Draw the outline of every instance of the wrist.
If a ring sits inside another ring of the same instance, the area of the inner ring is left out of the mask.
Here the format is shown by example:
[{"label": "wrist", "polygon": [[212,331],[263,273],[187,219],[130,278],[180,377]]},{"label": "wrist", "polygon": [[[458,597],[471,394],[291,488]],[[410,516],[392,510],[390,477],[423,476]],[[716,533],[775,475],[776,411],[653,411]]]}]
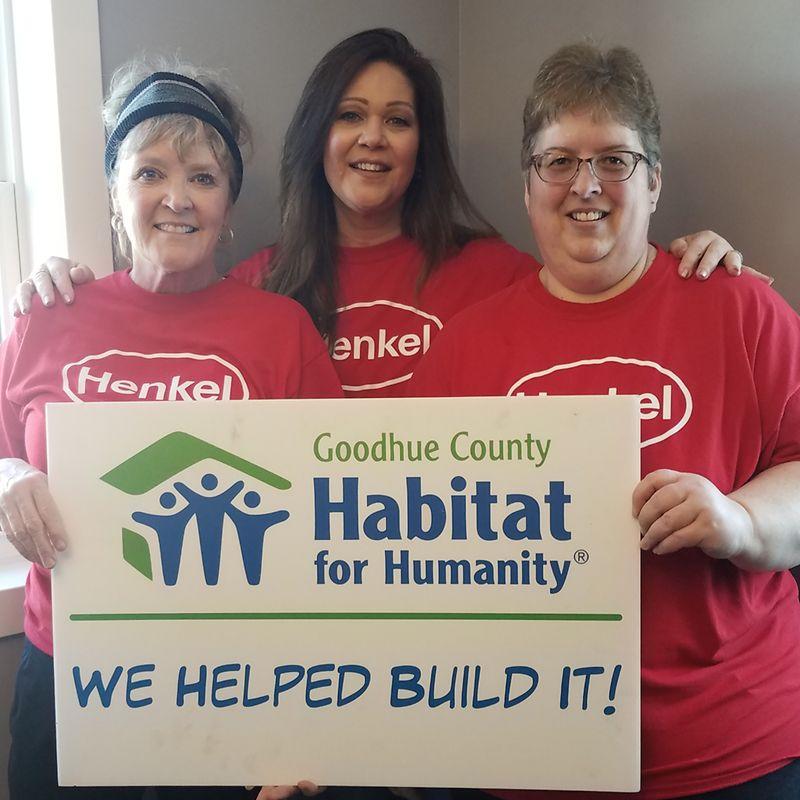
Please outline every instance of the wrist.
[{"label": "wrist", "polygon": [[732,510],[735,516],[734,528],[737,532],[734,549],[728,560],[741,569],[750,570],[759,569],[765,560],[765,549],[764,544],[758,534],[753,516],[747,505],[739,500],[734,496],[729,494],[728,499],[732,505]]}]

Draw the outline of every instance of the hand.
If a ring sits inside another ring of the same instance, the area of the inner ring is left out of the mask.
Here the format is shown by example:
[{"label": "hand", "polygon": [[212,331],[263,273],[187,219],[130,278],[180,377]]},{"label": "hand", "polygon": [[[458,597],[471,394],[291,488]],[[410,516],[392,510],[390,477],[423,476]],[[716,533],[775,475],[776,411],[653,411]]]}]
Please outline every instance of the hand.
[{"label": "hand", "polygon": [[66,539],[62,521],[47,484],[47,479],[44,474],[22,460],[8,458],[0,461],[0,527],[11,543],[23,557],[48,569],[55,565],[57,552],[66,549]]},{"label": "hand", "polygon": [[723,494],[712,482],[700,475],[661,469],[648,474],[636,487],[633,494],[633,514],[640,524],[643,535],[640,545],[642,550],[650,550],[657,555],[664,555],[689,547],[698,547],[708,556],[718,559],[731,559],[743,553],[754,538],[754,526],[748,511],[741,505]]},{"label": "hand", "polygon": [[680,258],[679,273],[683,278],[689,278],[694,273],[698,279],[704,280],[720,265],[724,266],[730,275],[737,276],[743,271],[771,285],[775,279],[752,268],[743,265],[742,254],[731,245],[727,240],[710,230],[706,230],[675,239],[670,245],[669,250],[675,257]]},{"label": "hand", "polygon": [[54,305],[56,289],[67,305],[74,301],[73,285],[81,285],[92,281],[96,277],[88,266],[58,257],[51,257],[32,273],[30,277],[17,286],[12,303],[12,312],[15,317],[30,313],[32,296],[38,293],[46,307]]},{"label": "hand", "polygon": [[274,786],[262,787],[255,800],[284,800],[296,795],[300,792],[304,797],[311,797],[319,794],[325,790],[325,787],[320,787],[309,781],[300,781],[296,786]]}]

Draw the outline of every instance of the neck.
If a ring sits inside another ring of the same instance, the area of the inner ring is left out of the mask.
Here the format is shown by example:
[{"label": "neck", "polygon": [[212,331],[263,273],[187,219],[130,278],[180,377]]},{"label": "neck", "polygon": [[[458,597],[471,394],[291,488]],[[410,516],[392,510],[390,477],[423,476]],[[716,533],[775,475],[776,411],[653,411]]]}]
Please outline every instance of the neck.
[{"label": "neck", "polygon": [[338,242],[340,246],[351,247],[368,247],[384,243],[400,236],[402,232],[401,215],[399,207],[388,211],[366,215],[357,213],[336,203],[336,211],[338,234]]},{"label": "neck", "polygon": [[131,271],[131,280],[139,287],[149,292],[169,294],[186,294],[204,289],[221,280],[213,264],[184,271],[171,272],[150,264],[142,265],[134,261]]},{"label": "neck", "polygon": [[615,284],[599,292],[583,293],[572,289],[561,283],[545,265],[539,273],[539,279],[546,291],[557,298],[569,302],[586,304],[603,302],[623,293],[635,284],[648,270],[656,255],[656,249],[648,243],[642,254],[624,276]]}]

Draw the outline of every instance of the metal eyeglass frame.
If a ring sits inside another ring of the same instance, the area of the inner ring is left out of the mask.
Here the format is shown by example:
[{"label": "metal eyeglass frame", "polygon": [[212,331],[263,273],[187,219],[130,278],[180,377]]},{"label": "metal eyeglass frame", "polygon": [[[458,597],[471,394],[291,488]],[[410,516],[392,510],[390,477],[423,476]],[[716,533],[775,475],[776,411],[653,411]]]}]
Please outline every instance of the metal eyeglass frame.
[{"label": "metal eyeglass frame", "polygon": [[[538,176],[543,182],[554,184],[562,184],[571,183],[577,177],[582,163],[587,163],[594,178],[599,181],[605,183],[609,182],[616,183],[624,182],[630,179],[635,171],[640,161],[644,161],[650,168],[652,165],[648,158],[643,154],[635,151],[625,150],[613,150],[604,152],[588,158],[580,158],[564,155],[568,158],[576,158],[576,165],[574,173],[568,178],[561,180],[545,179],[540,172],[540,165],[541,161],[547,154],[545,153],[535,154],[531,157],[531,161]],[[633,156],[635,160],[632,168],[629,174],[624,178],[616,179],[600,178],[597,174],[594,167],[594,159],[614,153],[625,153]]]}]

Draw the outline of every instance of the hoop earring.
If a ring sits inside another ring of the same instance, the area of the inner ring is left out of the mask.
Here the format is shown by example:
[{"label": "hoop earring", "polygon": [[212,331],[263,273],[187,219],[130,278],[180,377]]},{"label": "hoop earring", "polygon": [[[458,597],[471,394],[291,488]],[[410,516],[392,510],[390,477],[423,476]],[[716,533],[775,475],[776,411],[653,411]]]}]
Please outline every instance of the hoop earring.
[{"label": "hoop earring", "polygon": [[120,214],[116,212],[112,214],[111,221],[111,225],[113,230],[118,234],[124,231],[123,223],[122,218]]},{"label": "hoop earring", "polygon": [[221,230],[218,236],[218,242],[223,245],[227,245],[231,244],[234,240],[235,236],[233,229],[229,226],[224,226]]}]

